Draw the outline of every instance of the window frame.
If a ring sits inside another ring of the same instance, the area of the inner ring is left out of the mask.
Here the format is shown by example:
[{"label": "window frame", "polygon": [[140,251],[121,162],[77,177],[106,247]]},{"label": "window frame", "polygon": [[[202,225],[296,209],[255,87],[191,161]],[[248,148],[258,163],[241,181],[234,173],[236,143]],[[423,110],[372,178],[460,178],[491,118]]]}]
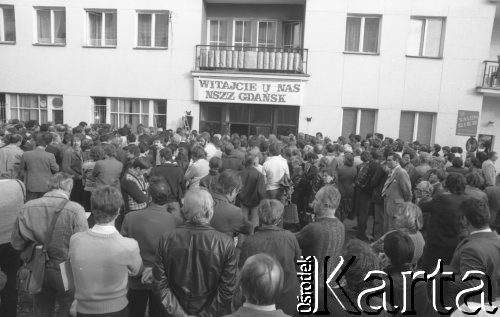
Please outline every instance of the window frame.
[{"label": "window frame", "polygon": [[[65,26],[65,32],[66,30],[66,7],[42,6],[35,6],[34,9],[34,20],[33,18],[34,23],[33,28],[34,28],[33,39],[33,45],[38,46],[66,46],[67,38],[66,33],[64,39],[64,43],[55,43],[55,16],[54,11],[60,11],[64,12]],[[40,43],[38,35],[38,11],[50,11],[50,43]]]},{"label": "window frame", "polygon": [[[348,13],[346,17],[346,29],[345,34],[344,53],[349,54],[374,55],[380,55],[381,34],[382,24],[382,15],[376,14],[366,14]],[[365,22],[366,18],[378,18],[379,21],[377,37],[377,48],[376,52],[364,52],[364,42],[365,26]],[[359,18],[361,19],[359,39],[359,50],[355,51],[347,50],[347,26],[349,18]]]},{"label": "window frame", "polygon": [[[165,115],[165,124],[168,125],[168,99],[137,98],[108,97],[92,96],[92,105],[93,103],[92,112],[94,121],[96,120],[95,115],[96,106],[106,106],[106,122],[112,122],[112,116],[117,114],[117,121],[118,125],[114,128],[120,128],[126,123],[120,122],[120,115],[139,115],[139,124],[144,124],[143,120],[143,116],[147,116],[148,120],[148,126],[153,126],[155,121],[155,117],[161,116]],[[128,100],[139,100],[140,113],[132,112],[120,112],[119,108],[120,106],[120,101],[124,102]],[[154,106],[157,101],[165,101],[165,114],[157,113],[154,110]],[[106,105],[97,105],[95,102],[95,98],[106,98]],[[112,103],[115,99],[117,103],[117,111],[112,111]],[[144,103],[148,105],[148,112],[142,112]]]},{"label": "window frame", "polygon": [[[239,49],[244,50],[245,47],[251,47],[253,46],[253,25],[253,20],[249,19],[240,18],[236,18],[231,21],[233,22],[232,23],[231,46],[234,46],[235,49]],[[245,27],[244,26],[245,22],[249,22],[250,24],[249,29],[250,27],[250,41],[248,42],[242,41],[237,44],[236,39],[236,23],[238,22],[243,22],[243,29],[242,40],[244,40]],[[243,43],[248,43],[249,45],[247,46]],[[242,46],[237,47],[235,46],[240,45]]]},{"label": "window frame", "polygon": [[[91,48],[116,48],[118,44],[118,13],[117,9],[103,9],[88,8],[84,9],[85,13],[85,43],[82,47]],[[101,36],[100,40],[102,45],[92,45],[90,39],[90,18],[89,13],[102,13],[101,22]],[[113,13],[115,14],[116,32],[116,44],[112,45],[106,45],[106,14]]]},{"label": "window frame", "polygon": [[374,113],[374,124],[373,128],[374,132],[377,131],[378,123],[379,109],[375,108],[364,108],[346,107],[342,107],[342,118],[340,135],[342,135],[343,127],[344,124],[343,119],[344,111],[347,110],[355,110],[356,112],[356,124],[354,134],[359,135],[361,131],[361,123],[362,113],[365,111],[373,111]]},{"label": "window frame", "polygon": [[[15,44],[17,39],[16,24],[15,13],[15,9],[14,5],[2,5],[4,4],[0,5],[0,44]],[[5,8],[10,9],[12,9],[14,14],[14,40],[11,41],[5,40],[5,29],[4,12],[3,12]]]},{"label": "window frame", "polygon": [[[167,50],[169,46],[169,26],[171,19],[171,15],[169,10],[136,10],[136,26],[135,49],[146,49]],[[139,14],[151,14],[151,45],[147,46],[139,45]],[[167,23],[166,27],[167,37],[167,41],[166,46],[156,46],[155,36],[156,34],[156,14],[167,14]]]},{"label": "window frame", "polygon": [[[282,24],[282,47],[285,49],[291,50],[298,49],[302,49],[303,45],[303,25],[302,21],[298,20],[285,20],[287,21],[282,21],[281,26]],[[285,34],[287,26],[292,26],[292,31],[294,25],[298,25],[299,27],[299,44],[296,48],[291,44],[285,44],[286,41]]]},{"label": "window frame", "polygon": [[[442,59],[443,57],[444,45],[444,41],[446,29],[446,17],[440,16],[411,16],[409,21],[414,20],[423,21],[422,30],[421,30],[419,47],[419,51],[418,55],[410,54],[408,52],[408,42],[407,47],[406,56],[409,57],[421,58],[438,59]],[[428,29],[427,26],[429,20],[440,20],[442,24],[441,27],[441,31],[439,45],[439,52],[438,56],[430,56],[424,55],[426,46],[427,32]],[[409,41],[409,38],[406,40]]]},{"label": "window frame", "polygon": [[[256,47],[264,49],[274,49],[278,48],[278,29],[279,25],[280,25],[278,20],[266,19],[264,20],[257,20],[257,24],[256,43]],[[260,35],[260,23],[274,23],[275,25],[274,44],[272,47],[268,46],[267,41],[267,32],[266,35],[266,45],[261,47],[259,33]]]},{"label": "window frame", "polygon": [[[38,120],[40,124],[49,122],[53,121],[53,111],[61,111],[64,119],[64,104],[62,107],[58,108],[53,105],[53,99],[58,98],[64,100],[64,96],[61,94],[44,94],[22,93],[5,93],[6,103],[5,107],[6,115],[6,120],[9,120],[13,118],[12,113],[14,109],[16,112],[16,117],[21,121],[21,110],[37,110],[38,114]],[[38,108],[20,107],[21,101],[22,96],[36,96]],[[12,98],[15,98],[16,102],[16,106],[14,108],[11,102]],[[41,100],[45,98],[45,107],[41,107]],[[46,112],[45,113],[46,120],[42,120],[42,111]]]},{"label": "window frame", "polygon": [[[411,137],[413,139],[408,141],[412,142],[417,141],[419,128],[419,118],[421,114],[428,114],[432,115],[432,119],[431,123],[432,127],[431,130],[429,144],[433,144],[435,137],[436,125],[438,112],[419,111],[409,110],[404,110],[404,109],[400,111],[400,120],[401,120],[401,117],[403,113],[410,113],[414,115],[413,120],[413,125]],[[401,138],[400,131],[399,132],[398,133],[398,138]],[[401,121],[400,121],[399,125],[401,126]],[[402,128],[400,126],[399,131],[400,129]]]},{"label": "window frame", "polygon": [[[219,47],[226,47],[231,46],[232,43],[231,43],[227,41],[232,39],[232,34],[230,38],[229,36],[229,32],[235,33],[231,30],[229,26],[230,26],[233,20],[228,18],[222,18],[214,17],[212,18],[208,18],[207,21],[207,33],[206,31],[207,40],[206,42],[208,46]],[[211,33],[211,21],[217,21],[218,23],[218,28],[217,41],[211,41],[210,37]],[[223,22],[224,20],[227,24],[227,29],[228,35],[227,33],[228,38],[221,40],[220,32],[221,28],[221,22]],[[222,42],[226,43],[223,45],[221,45],[221,41]],[[218,44],[212,44],[212,42],[216,42]]]}]

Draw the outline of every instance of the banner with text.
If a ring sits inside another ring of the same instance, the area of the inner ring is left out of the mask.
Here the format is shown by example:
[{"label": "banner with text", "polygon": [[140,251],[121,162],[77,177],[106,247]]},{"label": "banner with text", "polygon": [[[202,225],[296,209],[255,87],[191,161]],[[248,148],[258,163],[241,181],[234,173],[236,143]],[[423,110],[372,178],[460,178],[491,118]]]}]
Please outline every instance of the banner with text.
[{"label": "banner with text", "polygon": [[276,81],[254,80],[226,79],[204,78],[194,77],[194,99],[203,102],[216,102],[257,104],[288,105],[302,105],[304,83],[299,81]]},{"label": "banner with text", "polygon": [[476,136],[477,132],[479,116],[479,111],[469,111],[459,110],[458,113],[456,135],[467,136]]}]

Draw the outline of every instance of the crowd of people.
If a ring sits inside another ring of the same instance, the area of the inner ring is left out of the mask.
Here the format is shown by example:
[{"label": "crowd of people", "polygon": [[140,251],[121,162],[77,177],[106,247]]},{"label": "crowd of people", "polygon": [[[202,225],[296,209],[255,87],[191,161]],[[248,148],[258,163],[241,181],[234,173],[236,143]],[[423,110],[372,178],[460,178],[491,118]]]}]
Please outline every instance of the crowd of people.
[{"label": "crowd of people", "polygon": [[[416,292],[402,292],[415,286],[400,277],[407,270],[434,272],[439,261],[456,275],[454,283],[443,289],[445,295],[441,305],[455,305],[455,297],[464,289],[479,285],[480,279],[461,281],[465,274],[473,270],[484,272],[491,283],[484,298],[491,303],[500,297],[500,239],[496,232],[500,226],[500,179],[495,170],[496,153],[491,151],[464,152],[461,147],[429,145],[389,138],[377,133],[332,139],[321,134],[276,136],[212,135],[207,132],[153,129],[139,125],[135,130],[127,125],[117,130],[106,124],[88,125],[83,121],[76,127],[14,120],[0,127],[0,317],[16,316],[19,295],[18,270],[29,261],[33,247],[43,246],[46,257],[45,272],[40,289],[32,294],[34,316],[67,316],[71,313],[80,316],[296,316],[301,289],[297,261],[314,255],[321,262],[329,255],[328,266],[318,271],[319,290],[323,292],[324,282],[339,263],[340,257],[357,259],[342,279],[343,291],[320,299],[320,308],[327,307],[332,316],[348,316],[355,308],[349,299],[376,285],[377,281],[364,282],[368,272],[381,269],[394,279],[395,296],[371,298],[371,304],[386,300],[389,307],[402,307],[412,295],[416,316],[437,316],[430,289],[423,283],[417,283]],[[67,278],[75,283],[68,288]],[[71,271],[62,270],[68,263]]]}]

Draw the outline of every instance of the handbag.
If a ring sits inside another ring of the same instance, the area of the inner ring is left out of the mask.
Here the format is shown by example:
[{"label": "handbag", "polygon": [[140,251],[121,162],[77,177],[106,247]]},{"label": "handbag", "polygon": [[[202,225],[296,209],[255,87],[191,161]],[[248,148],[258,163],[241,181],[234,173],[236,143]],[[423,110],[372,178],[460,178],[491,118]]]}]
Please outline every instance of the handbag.
[{"label": "handbag", "polygon": [[21,253],[21,259],[23,260],[23,264],[18,272],[18,289],[32,295],[42,293],[42,287],[45,277],[46,264],[49,259],[47,248],[52,241],[55,225],[61,212],[69,200],[65,200],[63,202],[55,213],[50,225],[47,231],[44,243],[40,244],[33,242]]}]

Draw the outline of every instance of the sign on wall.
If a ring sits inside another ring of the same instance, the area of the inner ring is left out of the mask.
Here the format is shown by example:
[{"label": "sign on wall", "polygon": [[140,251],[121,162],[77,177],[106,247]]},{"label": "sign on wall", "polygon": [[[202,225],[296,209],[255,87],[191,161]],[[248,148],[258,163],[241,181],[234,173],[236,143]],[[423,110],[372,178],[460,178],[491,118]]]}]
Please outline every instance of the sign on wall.
[{"label": "sign on wall", "polygon": [[469,111],[459,110],[458,113],[456,132],[456,135],[467,136],[476,136],[477,132],[479,117],[479,111]]},{"label": "sign on wall", "polygon": [[276,81],[254,80],[228,79],[194,77],[194,99],[198,101],[205,102],[241,103],[252,104],[292,105],[301,106],[304,87],[304,83],[299,81]]}]

